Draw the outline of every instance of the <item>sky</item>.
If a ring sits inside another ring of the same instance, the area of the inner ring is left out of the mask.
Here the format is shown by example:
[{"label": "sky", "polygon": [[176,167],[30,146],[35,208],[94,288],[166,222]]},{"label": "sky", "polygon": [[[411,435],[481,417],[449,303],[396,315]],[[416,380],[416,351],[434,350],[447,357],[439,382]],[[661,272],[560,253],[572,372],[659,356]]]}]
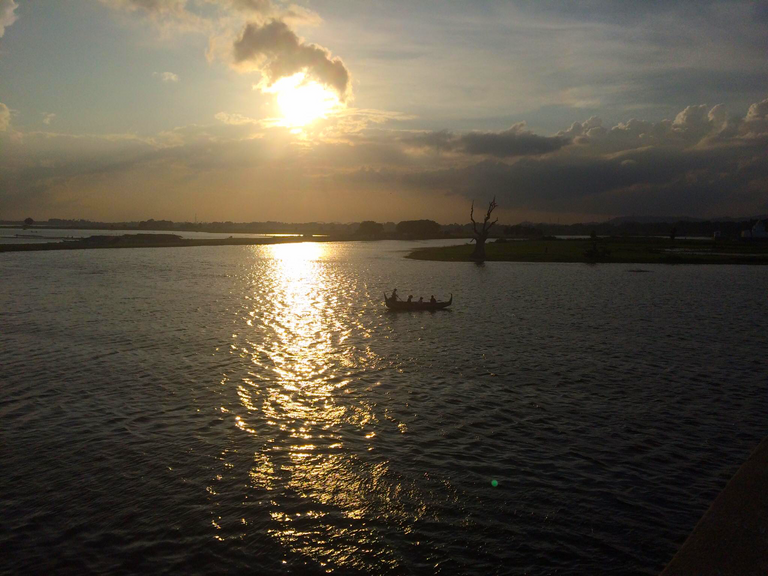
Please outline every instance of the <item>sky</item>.
[{"label": "sky", "polygon": [[556,222],[601,221],[617,216],[745,217],[768,213],[768,4],[764,1],[657,0],[630,2],[611,0],[474,0],[307,0],[294,3],[277,0],[0,0],[0,220],[70,218],[110,221],[157,219],[215,221],[396,221],[426,217],[445,223],[468,221],[471,201],[483,205],[496,197],[502,222]]}]

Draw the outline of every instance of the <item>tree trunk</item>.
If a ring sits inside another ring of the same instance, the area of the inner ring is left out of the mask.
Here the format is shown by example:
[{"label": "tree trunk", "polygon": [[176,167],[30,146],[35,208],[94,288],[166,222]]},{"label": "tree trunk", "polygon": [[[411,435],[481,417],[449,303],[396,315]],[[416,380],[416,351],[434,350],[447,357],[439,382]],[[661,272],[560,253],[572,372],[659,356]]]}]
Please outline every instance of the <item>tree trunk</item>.
[{"label": "tree trunk", "polygon": [[486,259],[485,248],[485,244],[486,238],[476,238],[475,248],[471,255],[470,254],[470,259],[476,262],[482,262]]}]

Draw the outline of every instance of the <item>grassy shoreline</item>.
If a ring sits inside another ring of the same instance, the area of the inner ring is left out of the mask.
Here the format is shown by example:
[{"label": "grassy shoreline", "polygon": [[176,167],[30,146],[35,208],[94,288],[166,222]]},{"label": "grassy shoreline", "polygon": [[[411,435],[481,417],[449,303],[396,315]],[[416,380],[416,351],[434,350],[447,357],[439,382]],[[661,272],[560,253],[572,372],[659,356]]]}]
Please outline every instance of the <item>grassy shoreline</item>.
[{"label": "grassy shoreline", "polygon": [[[486,261],[529,262],[587,263],[662,264],[768,264],[768,242],[745,242],[725,240],[675,240],[652,238],[602,238],[594,241],[589,239],[553,239],[515,240],[502,243],[490,242],[486,244]],[[406,257],[410,259],[452,262],[469,262],[474,245],[468,244],[457,246],[421,248],[410,252]]]}]

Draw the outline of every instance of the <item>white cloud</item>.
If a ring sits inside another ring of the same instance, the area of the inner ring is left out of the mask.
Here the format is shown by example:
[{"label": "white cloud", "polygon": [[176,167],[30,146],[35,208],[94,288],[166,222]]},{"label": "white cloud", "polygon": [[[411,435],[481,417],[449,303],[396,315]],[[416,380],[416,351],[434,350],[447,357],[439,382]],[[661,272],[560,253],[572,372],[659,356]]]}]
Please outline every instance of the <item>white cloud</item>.
[{"label": "white cloud", "polygon": [[42,123],[46,125],[50,125],[53,120],[55,119],[56,115],[55,113],[48,113],[42,112],[43,118]]},{"label": "white cloud", "polygon": [[3,37],[6,28],[13,24],[17,19],[18,17],[15,13],[15,9],[19,6],[14,0],[0,0],[0,37]]},{"label": "white cloud", "polygon": [[216,119],[225,124],[232,125],[260,124],[262,121],[245,116],[241,114],[233,113],[220,112],[215,115]]},{"label": "white cloud", "polygon": [[167,83],[179,83],[180,79],[178,75],[172,72],[166,72],[154,72],[153,77],[160,78],[162,82]]},{"label": "white cloud", "polygon": [[744,133],[751,135],[763,134],[768,133],[768,97],[760,102],[755,103],[751,105],[745,119],[743,130]]}]

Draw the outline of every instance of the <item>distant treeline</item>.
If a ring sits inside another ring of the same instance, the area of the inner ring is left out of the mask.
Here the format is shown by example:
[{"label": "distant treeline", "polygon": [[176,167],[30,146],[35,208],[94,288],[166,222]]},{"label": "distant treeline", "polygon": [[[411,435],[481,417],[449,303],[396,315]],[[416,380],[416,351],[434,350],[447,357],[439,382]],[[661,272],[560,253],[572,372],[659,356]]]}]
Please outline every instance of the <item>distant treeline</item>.
[{"label": "distant treeline", "polygon": [[757,219],[738,221],[698,221],[682,220],[674,222],[638,222],[629,220],[598,223],[585,223],[565,225],[559,224],[522,224],[501,227],[504,235],[511,237],[572,236],[590,236],[594,234],[598,236],[659,236],[668,237],[673,234],[677,237],[711,237],[718,233],[723,237],[739,237],[742,231],[751,229],[757,221]]},{"label": "distant treeline", "polygon": [[[348,235],[356,231],[360,223],[321,223],[317,222],[297,223],[287,223],[274,221],[256,222],[239,222],[225,221],[203,222],[176,222],[168,220],[159,220],[151,219],[139,221],[107,222],[94,221],[82,219],[63,219],[53,218],[43,221],[36,221],[28,217],[25,221],[0,221],[1,225],[11,225],[35,227],[47,227],[69,229],[132,230],[191,231],[222,233],[281,234],[305,234]],[[396,223],[388,223],[394,231]]]},{"label": "distant treeline", "polygon": [[[272,221],[241,223],[231,222],[179,222],[152,219],[141,221],[115,222],[102,222],[78,219],[49,219],[45,221],[35,221],[30,217],[23,221],[0,221],[2,225],[80,229],[189,231],[221,233],[281,234],[323,235],[364,239],[408,238],[471,237],[473,232],[472,223],[442,225],[432,220],[410,220],[398,222],[324,223],[320,222],[290,223]],[[739,237],[742,231],[751,229],[757,219],[709,221],[689,220],[640,222],[624,218],[598,223],[561,224],[543,223],[524,223],[512,225],[497,225],[492,231],[491,237],[534,238],[548,236],[668,236],[674,233],[676,237],[695,236],[713,236],[717,231],[721,237]]]}]

